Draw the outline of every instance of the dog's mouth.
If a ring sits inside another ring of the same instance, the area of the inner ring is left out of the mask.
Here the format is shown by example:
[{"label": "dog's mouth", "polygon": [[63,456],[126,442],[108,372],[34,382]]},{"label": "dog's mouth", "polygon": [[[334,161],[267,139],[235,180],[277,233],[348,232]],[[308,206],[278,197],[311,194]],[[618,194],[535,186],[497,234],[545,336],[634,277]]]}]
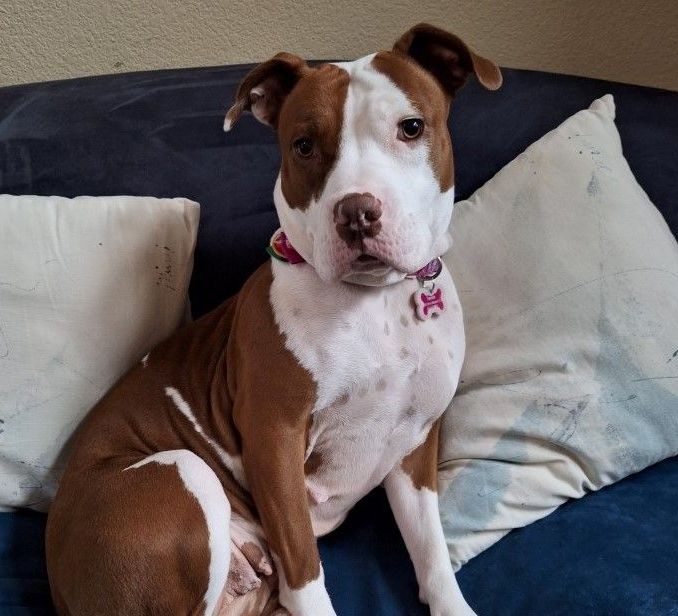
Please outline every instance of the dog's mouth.
[{"label": "dog's mouth", "polygon": [[357,257],[356,261],[360,263],[367,264],[381,264],[384,262],[377,257],[370,254],[364,253]]},{"label": "dog's mouth", "polygon": [[361,253],[351,264],[351,270],[355,272],[365,273],[382,272],[392,268],[391,266],[378,257],[375,256],[368,253]]}]

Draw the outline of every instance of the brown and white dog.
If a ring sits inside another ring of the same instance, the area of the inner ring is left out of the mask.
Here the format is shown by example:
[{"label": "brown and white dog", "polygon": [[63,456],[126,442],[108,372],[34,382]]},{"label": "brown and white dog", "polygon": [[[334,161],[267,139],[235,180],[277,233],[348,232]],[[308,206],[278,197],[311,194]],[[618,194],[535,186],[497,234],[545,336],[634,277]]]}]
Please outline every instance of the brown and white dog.
[{"label": "brown and white dog", "polygon": [[422,288],[416,273],[448,249],[454,194],[452,148],[446,121],[452,99],[471,72],[490,90],[501,86],[501,73],[494,63],[474,53],[457,37],[423,23],[404,34],[392,49],[351,62],[310,66],[298,57],[284,52],[255,68],[242,82],[224,125],[228,131],[245,110],[277,130],[283,161],[273,196],[283,230],[303,262],[294,264],[271,260],[254,273],[239,294],[158,346],[121,380],[90,413],[75,437],[71,459],[48,519],[47,561],[54,602],[60,616],[291,614],[295,616],[335,615],[325,584],[315,539],[339,526],[355,502],[382,483],[416,569],[421,598],[435,615],[458,616],[473,613],[462,597],[449,560],[438,513],[436,487],[438,420],[455,392],[464,353],[463,318],[452,279],[445,268],[433,283],[446,294],[429,320],[416,314],[413,298]]}]

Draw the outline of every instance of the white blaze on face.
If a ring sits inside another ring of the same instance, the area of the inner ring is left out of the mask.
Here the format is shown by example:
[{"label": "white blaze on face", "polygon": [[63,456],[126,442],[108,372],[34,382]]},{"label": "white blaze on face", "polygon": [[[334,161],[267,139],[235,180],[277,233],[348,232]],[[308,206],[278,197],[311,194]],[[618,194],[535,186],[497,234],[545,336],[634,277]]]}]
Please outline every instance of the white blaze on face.
[{"label": "white blaze on face", "polygon": [[[412,141],[398,140],[398,126],[403,119],[425,117],[425,111],[416,108],[404,91],[397,87],[390,78],[372,65],[374,54],[349,63],[337,64],[351,76],[344,106],[338,156],[321,193],[306,209],[290,208],[286,202],[278,179],[274,195],[282,225],[295,247],[325,280],[339,279],[366,284],[386,284],[400,280],[404,275],[418,270],[449,247],[448,229],[454,200],[454,188],[441,192],[440,183],[431,165],[430,144],[425,137]],[[382,203],[381,229],[376,237],[363,239],[363,250],[391,266],[373,276],[351,272],[351,264],[361,253],[360,248],[349,247],[337,232],[334,216],[334,205],[350,193],[370,193]]]}]

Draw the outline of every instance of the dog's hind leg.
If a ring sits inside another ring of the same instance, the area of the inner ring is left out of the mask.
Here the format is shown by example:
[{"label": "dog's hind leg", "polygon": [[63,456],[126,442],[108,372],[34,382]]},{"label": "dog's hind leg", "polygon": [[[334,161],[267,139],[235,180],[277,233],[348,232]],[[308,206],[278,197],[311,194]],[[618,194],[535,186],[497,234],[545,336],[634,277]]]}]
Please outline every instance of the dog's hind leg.
[{"label": "dog's hind leg", "polygon": [[231,508],[221,483],[211,468],[197,455],[186,449],[159,452],[136,461],[112,459],[91,467],[72,468],[50,512],[47,529],[47,560],[50,582],[60,616],[116,616],[122,614],[129,616],[180,614],[195,616],[212,616],[225,586],[231,557],[230,526]]},{"label": "dog's hind leg", "polygon": [[209,549],[208,582],[203,599],[205,616],[212,616],[216,610],[226,583],[231,559],[230,526],[231,509],[222,485],[212,469],[197,455],[187,450],[163,451],[147,457],[127,469],[140,469],[148,464],[175,465],[184,487],[197,501],[202,511],[207,528],[208,544]]}]

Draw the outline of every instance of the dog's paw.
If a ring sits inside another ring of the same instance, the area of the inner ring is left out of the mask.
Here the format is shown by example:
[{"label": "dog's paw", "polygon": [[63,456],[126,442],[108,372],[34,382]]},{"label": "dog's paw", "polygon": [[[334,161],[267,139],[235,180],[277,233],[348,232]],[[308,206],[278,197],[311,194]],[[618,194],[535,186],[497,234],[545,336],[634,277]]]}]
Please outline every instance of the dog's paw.
[{"label": "dog's paw", "polygon": [[450,602],[444,605],[435,605],[431,606],[431,616],[477,616],[476,614],[465,601],[461,600],[461,601]]},{"label": "dog's paw", "polygon": [[337,616],[330,599],[324,584],[324,574],[321,566],[319,578],[307,583],[300,589],[293,589],[289,588],[284,580],[284,576],[281,576],[281,583],[279,591],[279,603],[283,606],[294,616]]},{"label": "dog's paw", "polygon": [[231,558],[225,591],[228,603],[237,596],[243,595],[260,587],[262,582],[257,572],[252,565],[250,561],[236,544],[232,541],[231,546]]},{"label": "dog's paw", "polygon": [[475,612],[473,611],[464,598],[452,572],[438,571],[431,577],[426,579],[427,583],[420,589],[420,600],[428,604],[430,608],[431,616],[476,616]]},{"label": "dog's paw", "polygon": [[266,576],[273,574],[273,564],[265,541],[263,537],[263,531],[261,527],[245,520],[237,515],[233,515],[230,528],[232,545],[235,545],[253,569],[259,574]]}]

